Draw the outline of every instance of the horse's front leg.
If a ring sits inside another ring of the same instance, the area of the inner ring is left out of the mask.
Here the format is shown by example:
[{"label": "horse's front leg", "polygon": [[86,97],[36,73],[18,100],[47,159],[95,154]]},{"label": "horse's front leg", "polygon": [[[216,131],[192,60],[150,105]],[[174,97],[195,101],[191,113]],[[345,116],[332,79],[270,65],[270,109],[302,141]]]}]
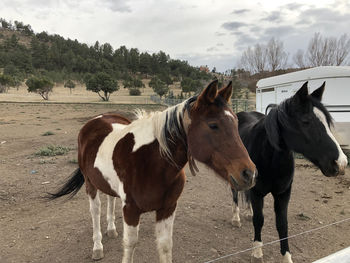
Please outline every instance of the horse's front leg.
[{"label": "horse's front leg", "polygon": [[141,212],[139,210],[136,206],[130,203],[127,203],[123,204],[123,239],[124,251],[123,256],[122,263],[132,263],[133,261],[133,257],[135,248],[138,241],[139,221]]},{"label": "horse's front leg", "polygon": [[251,190],[250,192],[251,196],[251,203],[253,211],[253,215],[254,235],[254,240],[253,247],[255,247],[252,251],[251,258],[251,262],[254,263],[262,263],[263,261],[263,254],[261,245],[262,246],[263,245],[261,237],[261,231],[264,223],[263,208],[263,201],[264,197],[257,193]]},{"label": "horse's front leg", "polygon": [[241,227],[240,214],[239,215],[240,211],[238,204],[238,192],[236,190],[232,189],[233,200],[232,211],[233,215],[232,220],[232,225],[236,227]]},{"label": "horse's front leg", "polygon": [[159,255],[160,263],[172,263],[172,249],[173,243],[172,239],[173,233],[173,227],[175,215],[175,207],[167,210],[165,214],[163,209],[156,212],[156,225],[155,227],[156,241]]},{"label": "horse's front leg", "polygon": [[287,191],[281,194],[277,195],[273,195],[274,199],[274,207],[276,219],[276,227],[279,234],[279,238],[284,239],[280,241],[280,250],[283,257],[281,262],[284,263],[292,263],[291,255],[289,251],[289,246],[287,237],[288,237],[288,224],[287,215],[289,199],[290,199],[291,187],[287,190]]}]

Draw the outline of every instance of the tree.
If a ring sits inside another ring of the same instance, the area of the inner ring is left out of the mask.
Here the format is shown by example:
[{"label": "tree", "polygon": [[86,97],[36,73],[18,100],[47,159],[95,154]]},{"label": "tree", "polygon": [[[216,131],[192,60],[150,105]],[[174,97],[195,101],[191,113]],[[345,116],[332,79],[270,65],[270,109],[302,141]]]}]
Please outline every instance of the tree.
[{"label": "tree", "polygon": [[196,92],[201,85],[199,80],[194,80],[188,77],[185,77],[181,82],[181,84],[182,92],[186,93],[190,95],[192,91],[193,92]]},{"label": "tree", "polygon": [[3,74],[1,75],[0,76],[0,93],[4,93],[7,92],[9,87],[15,85],[15,80],[9,75]]},{"label": "tree", "polygon": [[111,94],[119,89],[117,81],[114,79],[108,74],[104,72],[100,72],[93,75],[88,76],[86,80],[85,79],[86,89],[90,90],[98,94],[103,101],[109,101],[110,96]]},{"label": "tree", "polygon": [[24,83],[26,84],[28,88],[28,92],[32,92],[37,93],[45,100],[48,100],[49,98],[49,93],[52,91],[54,83],[48,79],[46,78],[42,78],[34,77],[34,76],[27,79],[28,80]]},{"label": "tree", "polygon": [[319,32],[314,34],[313,38],[309,42],[308,48],[305,55],[306,59],[306,66],[312,67],[323,66],[339,66],[343,64],[348,55],[350,51],[350,40],[346,34],[343,35],[337,39],[333,37],[323,37]]},{"label": "tree", "polygon": [[72,93],[72,89],[74,89],[76,85],[75,84],[73,81],[69,79],[64,85],[65,88],[69,88],[70,90],[70,95]]},{"label": "tree", "polygon": [[275,72],[277,70],[285,68],[287,63],[288,58],[288,54],[284,51],[283,42],[280,41],[275,39],[276,38],[271,38],[266,47],[267,64],[271,72]]},{"label": "tree", "polygon": [[251,74],[263,72],[267,70],[267,56],[266,47],[263,45],[257,44],[252,48],[253,47],[248,47],[243,53],[241,57],[240,64],[241,62],[241,67],[250,72]]},{"label": "tree", "polygon": [[306,68],[306,63],[304,55],[304,51],[300,49],[294,54],[293,59],[294,63],[300,68],[302,69]]},{"label": "tree", "polygon": [[161,97],[169,92],[169,87],[162,81],[156,76],[152,78],[149,84],[149,85],[154,91],[156,93]]},{"label": "tree", "polygon": [[232,78],[232,90],[233,88],[232,95],[232,99],[238,99],[242,98],[242,86],[239,80],[238,79],[237,75],[237,71],[233,69],[231,72]]}]

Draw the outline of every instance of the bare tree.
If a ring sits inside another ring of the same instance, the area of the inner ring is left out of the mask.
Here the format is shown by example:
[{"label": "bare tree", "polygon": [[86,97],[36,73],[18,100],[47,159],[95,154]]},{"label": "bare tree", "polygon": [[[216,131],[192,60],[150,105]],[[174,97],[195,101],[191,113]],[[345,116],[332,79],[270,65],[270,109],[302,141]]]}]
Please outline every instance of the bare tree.
[{"label": "bare tree", "polygon": [[306,63],[304,55],[304,51],[300,49],[294,54],[293,59],[294,63],[298,66],[296,67],[302,68],[300,69],[306,68]]},{"label": "bare tree", "polygon": [[241,62],[241,67],[248,71],[252,73],[256,73],[266,71],[267,69],[267,59],[266,46],[258,44],[256,44],[253,48],[249,47],[242,53],[240,64]]},{"label": "bare tree", "polygon": [[350,40],[346,33],[344,34],[338,39],[337,43],[337,47],[335,55],[335,62],[337,66],[342,65],[345,61],[345,60],[348,55],[350,51]]},{"label": "bare tree", "polygon": [[284,51],[283,42],[280,41],[275,39],[276,38],[271,38],[266,47],[267,60],[268,68],[273,72],[279,69],[285,68],[287,64],[288,56],[288,54]]},{"label": "bare tree", "polygon": [[316,67],[317,66],[330,66],[334,65],[338,66],[343,64],[350,51],[350,41],[346,34],[342,35],[338,40],[333,37],[323,38],[319,32],[314,34],[313,38],[310,41],[306,53],[306,57],[307,61],[306,66]]}]

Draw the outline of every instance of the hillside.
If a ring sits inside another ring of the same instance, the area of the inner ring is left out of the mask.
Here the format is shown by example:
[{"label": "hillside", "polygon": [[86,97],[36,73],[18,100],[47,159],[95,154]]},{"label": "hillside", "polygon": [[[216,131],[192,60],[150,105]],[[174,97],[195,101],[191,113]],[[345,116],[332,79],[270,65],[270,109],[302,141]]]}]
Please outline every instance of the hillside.
[{"label": "hillside", "polygon": [[108,43],[100,44],[97,40],[93,46],[89,46],[76,40],[66,39],[59,35],[51,35],[46,32],[36,33],[32,30],[30,25],[25,25],[21,22],[16,21],[12,24],[3,19],[0,19],[0,68],[2,68],[4,73],[14,76],[22,80],[31,75],[40,75],[47,76],[55,82],[62,82],[67,79],[71,79],[79,81],[83,81],[86,74],[92,74],[98,72],[105,72],[111,75],[117,79],[127,79],[132,75],[137,75],[148,78],[151,76],[157,75],[165,79],[167,75],[176,80],[188,77],[197,80],[210,79],[209,75],[190,65],[185,61],[170,58],[165,52],[161,51],[151,54],[145,52],[141,52],[136,48],[128,48],[124,46],[115,49]]}]

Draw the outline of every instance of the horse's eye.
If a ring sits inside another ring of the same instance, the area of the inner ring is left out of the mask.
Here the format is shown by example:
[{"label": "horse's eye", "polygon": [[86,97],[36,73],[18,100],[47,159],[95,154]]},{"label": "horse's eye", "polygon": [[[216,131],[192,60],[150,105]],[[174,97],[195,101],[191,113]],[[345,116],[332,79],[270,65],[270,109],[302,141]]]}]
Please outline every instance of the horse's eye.
[{"label": "horse's eye", "polygon": [[219,128],[217,124],[215,123],[208,123],[209,128],[213,130],[218,130]]}]

